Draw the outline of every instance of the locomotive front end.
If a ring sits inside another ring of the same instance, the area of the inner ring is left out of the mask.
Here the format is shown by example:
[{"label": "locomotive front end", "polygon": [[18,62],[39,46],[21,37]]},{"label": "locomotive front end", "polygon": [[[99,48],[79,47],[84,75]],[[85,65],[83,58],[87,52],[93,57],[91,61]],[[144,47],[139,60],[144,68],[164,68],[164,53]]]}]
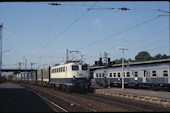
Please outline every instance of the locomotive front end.
[{"label": "locomotive front end", "polygon": [[91,83],[90,85],[90,80],[89,76],[90,78],[90,73],[89,66],[86,64],[81,64],[77,65],[76,66],[74,65],[72,66],[73,74],[73,89],[76,91],[84,91],[82,92],[89,90]]}]

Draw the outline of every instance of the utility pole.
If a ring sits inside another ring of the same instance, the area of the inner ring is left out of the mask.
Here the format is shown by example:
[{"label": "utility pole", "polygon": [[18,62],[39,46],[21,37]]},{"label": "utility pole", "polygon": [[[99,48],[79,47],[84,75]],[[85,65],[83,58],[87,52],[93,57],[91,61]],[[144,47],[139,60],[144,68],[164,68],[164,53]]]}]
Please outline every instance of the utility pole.
[{"label": "utility pole", "polygon": [[126,48],[116,48],[122,50],[122,88],[124,91],[124,74],[125,76],[124,71],[124,50],[129,50]]},{"label": "utility pole", "polygon": [[[27,73],[26,74],[27,66],[27,60],[24,56],[25,60],[25,69],[24,79],[26,79],[25,75],[26,77]],[[28,77],[27,76],[27,78],[28,78]]]},{"label": "utility pole", "polygon": [[[22,63],[20,61],[19,63],[19,73],[21,73],[21,67]],[[22,74],[21,76],[21,82],[22,80]]]},{"label": "utility pole", "polygon": [[66,63],[68,63],[69,57],[68,56],[68,52],[69,52],[67,48],[66,53]]},{"label": "utility pole", "polygon": [[0,27],[0,77],[1,79],[2,71],[2,32],[3,24],[1,24]]},{"label": "utility pole", "polygon": [[33,82],[33,78],[32,69],[33,71],[32,66],[35,64],[37,63],[31,63],[31,79]]}]

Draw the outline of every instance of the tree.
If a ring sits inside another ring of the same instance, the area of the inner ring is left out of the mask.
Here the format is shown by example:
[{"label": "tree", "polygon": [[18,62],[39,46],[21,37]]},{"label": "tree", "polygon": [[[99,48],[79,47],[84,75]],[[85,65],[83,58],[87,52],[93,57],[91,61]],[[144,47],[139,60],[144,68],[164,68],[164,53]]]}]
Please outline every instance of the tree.
[{"label": "tree", "polygon": [[156,57],[156,60],[162,59],[162,55],[160,54],[158,54],[154,57]]},{"label": "tree", "polygon": [[117,59],[113,62],[115,62],[115,64],[121,64],[121,59]]},{"label": "tree", "polygon": [[163,56],[162,54],[162,59],[167,59],[168,57],[165,53]]},{"label": "tree", "polygon": [[147,51],[142,51],[138,53],[139,54],[135,56],[135,60],[138,61],[146,61],[151,60],[152,57],[150,55]]}]

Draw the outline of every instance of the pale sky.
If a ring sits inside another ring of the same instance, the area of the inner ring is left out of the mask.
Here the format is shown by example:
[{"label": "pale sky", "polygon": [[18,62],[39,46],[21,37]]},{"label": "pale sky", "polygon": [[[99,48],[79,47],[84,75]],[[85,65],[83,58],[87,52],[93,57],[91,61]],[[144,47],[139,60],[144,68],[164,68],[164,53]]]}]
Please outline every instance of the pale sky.
[{"label": "pale sky", "polygon": [[[138,52],[143,51],[148,51],[152,57],[153,56],[159,53],[169,55],[170,44],[169,43],[169,16],[163,16],[157,17],[160,15],[168,15],[165,11],[169,12],[169,1],[155,1],[147,2],[143,1],[137,2],[127,1],[119,2],[111,1],[107,2],[101,1],[85,2],[79,1],[81,2],[54,2],[62,5],[55,6],[49,5],[47,4],[53,2],[0,2],[0,23],[3,23],[2,39],[3,45],[3,51],[10,50],[9,52],[3,52],[3,68],[16,68],[19,62],[24,62],[24,59],[27,59],[27,68],[30,68],[30,63],[32,62],[37,64],[33,67],[43,66],[50,66],[54,64],[59,63],[66,59],[66,49],[73,51],[80,51],[82,55],[86,58],[85,61],[91,65],[94,64],[94,61],[99,59],[101,53],[107,52],[109,57],[113,60],[121,58],[122,54],[120,50],[117,50],[117,47],[124,47],[130,49],[125,52],[125,59],[129,58],[134,59]],[[131,10],[119,10],[119,8],[123,8],[123,6]]]}]

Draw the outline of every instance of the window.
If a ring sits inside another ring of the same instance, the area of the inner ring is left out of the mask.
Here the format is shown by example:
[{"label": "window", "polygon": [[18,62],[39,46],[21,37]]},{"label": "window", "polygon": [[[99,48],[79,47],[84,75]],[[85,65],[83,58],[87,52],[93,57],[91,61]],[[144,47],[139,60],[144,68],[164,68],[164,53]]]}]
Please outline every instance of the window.
[{"label": "window", "polygon": [[79,70],[79,67],[76,65],[72,65],[72,70],[74,71]]},{"label": "window", "polygon": [[114,73],[114,77],[116,77],[116,73]]},{"label": "window", "polygon": [[88,70],[88,65],[82,65],[82,70]]},{"label": "window", "polygon": [[96,77],[98,77],[98,73],[96,73]]},{"label": "window", "polygon": [[138,77],[138,72],[135,72],[135,77]]},{"label": "window", "polygon": [[67,72],[67,68],[66,66],[66,70]]},{"label": "window", "polygon": [[126,73],[127,77],[130,77],[130,72],[128,72]]},{"label": "window", "polygon": [[112,77],[112,73],[110,73],[110,77]]},{"label": "window", "polygon": [[120,77],[120,73],[118,73],[118,77]]},{"label": "window", "polygon": [[101,73],[99,73],[99,77],[101,77]]},{"label": "window", "polygon": [[125,76],[125,72],[123,72],[124,78]]},{"label": "window", "polygon": [[65,72],[65,67],[63,67],[63,72]]},{"label": "window", "polygon": [[103,77],[104,77],[104,75],[106,74],[102,73]]},{"label": "window", "polygon": [[152,76],[156,76],[156,71],[152,71]]},{"label": "window", "polygon": [[163,71],[163,76],[168,76],[168,71],[166,70]]},{"label": "window", "polygon": [[98,77],[98,73],[96,73],[96,77]]}]

